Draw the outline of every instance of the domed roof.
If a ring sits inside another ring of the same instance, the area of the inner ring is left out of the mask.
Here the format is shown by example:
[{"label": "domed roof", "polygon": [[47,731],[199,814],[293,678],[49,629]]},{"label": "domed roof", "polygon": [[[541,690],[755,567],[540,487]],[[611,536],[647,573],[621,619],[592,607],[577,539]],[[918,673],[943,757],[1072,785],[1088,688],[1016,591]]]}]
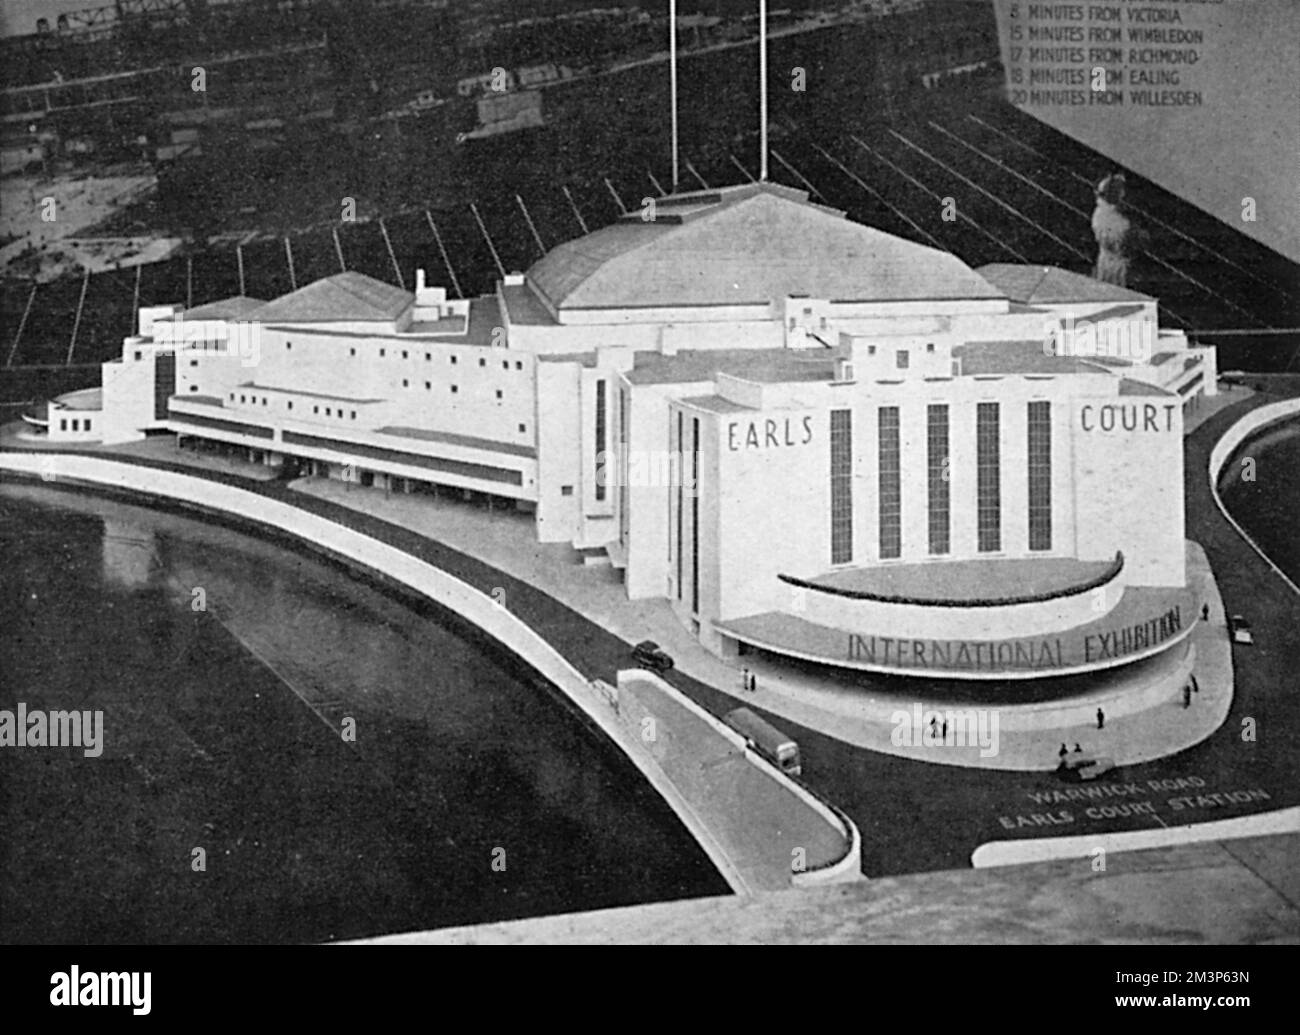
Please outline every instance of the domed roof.
[{"label": "domed roof", "polygon": [[838,301],[902,301],[1005,298],[1004,294],[954,255],[848,220],[842,212],[808,202],[808,193],[765,182],[655,199],[653,218],[643,218],[641,211],[629,213],[610,226],[555,248],[529,270],[527,278],[534,291],[557,313],[565,310],[763,304],[798,295]]}]

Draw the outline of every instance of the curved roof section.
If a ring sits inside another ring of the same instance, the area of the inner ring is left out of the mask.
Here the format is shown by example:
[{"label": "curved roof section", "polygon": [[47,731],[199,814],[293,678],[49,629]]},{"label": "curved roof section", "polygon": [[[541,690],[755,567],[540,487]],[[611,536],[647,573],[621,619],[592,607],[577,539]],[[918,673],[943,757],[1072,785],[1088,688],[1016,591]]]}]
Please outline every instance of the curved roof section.
[{"label": "curved roof section", "polygon": [[249,316],[263,323],[364,321],[369,322],[387,322],[393,320],[412,304],[414,297],[411,293],[360,273],[349,271],[330,276],[307,285],[257,308]]},{"label": "curved roof section", "polygon": [[1002,299],[1005,295],[955,256],[848,220],[841,212],[810,203],[805,192],[765,182],[656,199],[655,220],[646,222],[637,211],[600,230],[555,248],[529,270],[527,281],[552,310],[697,306],[766,303],[792,295],[844,301],[963,299]]}]

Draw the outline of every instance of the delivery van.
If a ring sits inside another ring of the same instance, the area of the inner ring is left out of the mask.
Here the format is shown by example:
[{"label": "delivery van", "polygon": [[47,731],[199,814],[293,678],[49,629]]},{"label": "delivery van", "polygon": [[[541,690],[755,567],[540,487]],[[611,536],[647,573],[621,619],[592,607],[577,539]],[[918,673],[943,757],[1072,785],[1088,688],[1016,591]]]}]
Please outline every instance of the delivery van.
[{"label": "delivery van", "polygon": [[724,718],[725,723],[746,739],[748,746],[787,774],[797,776],[802,772],[800,751],[796,742],[749,709],[741,707],[730,712]]}]

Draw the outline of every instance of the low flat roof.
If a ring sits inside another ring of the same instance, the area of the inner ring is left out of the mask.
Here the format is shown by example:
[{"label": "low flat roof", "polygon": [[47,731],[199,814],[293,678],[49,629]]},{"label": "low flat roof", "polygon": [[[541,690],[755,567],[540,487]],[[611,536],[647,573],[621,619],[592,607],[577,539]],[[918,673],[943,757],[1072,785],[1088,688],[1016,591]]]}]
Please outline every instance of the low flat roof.
[{"label": "low flat roof", "polygon": [[102,387],[90,387],[62,394],[56,397],[53,401],[57,406],[70,411],[96,411],[102,409]]},{"label": "low flat roof", "polygon": [[1106,372],[1088,364],[1083,358],[1045,353],[1043,340],[1003,340],[970,342],[953,347],[953,357],[961,360],[962,376],[1034,374],[1102,374]]},{"label": "low flat roof", "polygon": [[236,385],[237,389],[260,391],[282,394],[300,395],[305,397],[358,404],[371,404],[383,402],[384,398],[363,398],[308,391],[297,388],[284,388],[259,384],[252,382],[247,382]]},{"label": "low flat roof", "polygon": [[1129,378],[1121,378],[1118,395],[1123,396],[1173,396],[1175,393],[1149,383]]},{"label": "low flat roof", "polygon": [[557,324],[545,306],[536,296],[530,285],[508,285],[502,284],[499,289],[510,322],[522,325],[544,326]]},{"label": "low flat roof", "polygon": [[509,443],[473,436],[402,426],[386,426],[376,429],[376,433],[419,440],[459,446],[529,458],[536,458],[536,449],[528,445]]},{"label": "low flat roof", "polygon": [[830,350],[798,350],[780,348],[776,349],[733,349],[681,351],[670,356],[654,352],[636,352],[633,369],[626,374],[632,384],[685,383],[711,381],[719,372],[747,380],[765,383],[800,381],[818,382],[831,380],[834,374],[834,352]]},{"label": "low flat roof", "polygon": [[751,412],[752,408],[737,403],[718,395],[708,395],[683,398],[679,402],[685,405],[716,413],[728,413]]}]

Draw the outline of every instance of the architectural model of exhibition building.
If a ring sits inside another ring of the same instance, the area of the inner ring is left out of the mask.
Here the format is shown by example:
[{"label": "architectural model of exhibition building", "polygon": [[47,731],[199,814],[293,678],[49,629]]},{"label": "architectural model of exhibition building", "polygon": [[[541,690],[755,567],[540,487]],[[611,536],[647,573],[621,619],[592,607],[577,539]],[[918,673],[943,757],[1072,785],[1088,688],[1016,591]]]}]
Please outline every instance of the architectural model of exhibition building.
[{"label": "architectural model of exhibition building", "polygon": [[493,495],[532,514],[539,541],[564,542],[619,569],[629,598],[664,598],[705,646],[722,655],[754,650],[826,666],[970,679],[1034,679],[1128,663],[1178,645],[1193,626],[1195,604],[1186,584],[1183,497],[1183,412],[1216,387],[1215,353],[1159,326],[1156,299],[1057,268],[1013,265],[970,268],[952,255],[853,222],[795,190],[764,183],[658,198],[652,220],[638,213],[554,249],[524,274],[507,276],[491,295],[459,301],[419,277],[412,293],[353,272],[335,275],[268,302],[238,297],[190,309],[146,307],[120,359],[103,365],[102,387],[53,400],[46,419],[50,440],[121,443],[157,430],[246,450],[249,460],[410,493],[449,488]]}]

